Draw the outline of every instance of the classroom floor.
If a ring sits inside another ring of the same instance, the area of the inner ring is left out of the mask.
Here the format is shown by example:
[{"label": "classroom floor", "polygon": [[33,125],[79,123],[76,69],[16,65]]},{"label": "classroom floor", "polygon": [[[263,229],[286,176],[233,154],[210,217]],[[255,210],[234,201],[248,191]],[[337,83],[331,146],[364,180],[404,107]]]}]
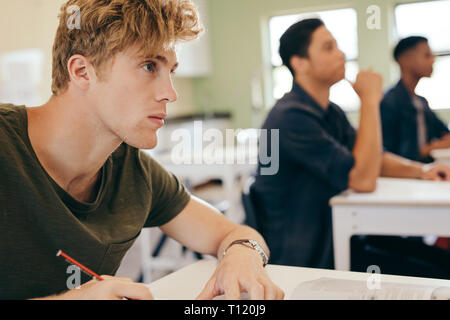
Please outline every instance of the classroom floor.
[{"label": "classroom floor", "polygon": [[[182,248],[175,240],[167,239],[158,257],[171,258],[177,258],[177,263],[173,270],[152,270],[151,275],[151,281],[154,281],[168,274],[194,262],[197,260],[193,253],[189,251],[182,255],[181,252]],[[116,275],[120,277],[127,277],[137,281],[141,281],[141,259],[142,237],[140,236],[126,254]],[[220,185],[214,183],[209,183],[191,192],[196,196],[212,204],[220,203],[224,197],[224,193]],[[226,212],[226,216],[231,220],[237,223],[241,223],[244,219],[244,211],[240,199],[240,188],[236,188],[236,195],[234,203],[231,203],[229,208]],[[153,250],[163,233],[157,228],[151,228],[149,232],[150,234],[150,246]]]}]

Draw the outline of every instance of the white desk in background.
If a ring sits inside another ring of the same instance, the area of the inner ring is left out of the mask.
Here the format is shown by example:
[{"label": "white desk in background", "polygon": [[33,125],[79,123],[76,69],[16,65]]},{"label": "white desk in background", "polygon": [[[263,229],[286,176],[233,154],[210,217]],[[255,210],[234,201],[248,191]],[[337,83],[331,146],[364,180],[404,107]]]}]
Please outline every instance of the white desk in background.
[{"label": "white desk in background", "polygon": [[407,179],[378,178],[376,191],[372,193],[359,193],[348,190],[330,200],[332,208],[333,234],[335,262],[335,269],[340,270],[350,270],[350,238],[354,235],[384,235],[417,236],[432,235],[450,237],[450,182],[442,182]]},{"label": "white desk in background", "polygon": [[[188,159],[194,160],[196,156],[201,156],[202,164],[187,164],[185,163],[177,164],[177,162],[184,159],[173,159],[171,152],[159,153],[154,153],[148,150],[141,150],[147,153],[159,162],[165,169],[174,174],[184,182],[194,184],[204,182],[213,179],[221,179],[224,192],[225,200],[229,201],[229,205],[232,206],[239,201],[240,190],[236,183],[236,177],[242,177],[243,181],[257,168],[257,162],[258,150],[247,148],[233,148],[232,153],[236,155],[235,159],[240,159],[240,163],[236,160],[231,164],[227,164],[226,153],[225,149],[222,150],[223,158],[219,156],[215,158],[211,158],[206,156],[203,159],[203,154],[197,155],[192,154]],[[144,282],[151,281],[152,274],[152,270],[174,270],[181,260],[181,246],[172,248],[172,252],[171,257],[152,257],[150,247],[150,230],[147,229],[142,231],[141,240],[141,258]],[[225,213],[230,219],[239,224],[241,217],[231,217],[229,214]]]},{"label": "white desk in background", "polygon": [[[148,285],[155,299],[162,300],[193,300],[198,296],[214,272],[217,265],[217,260],[212,259],[210,260],[202,260],[179,270],[160,279],[155,281]],[[285,266],[273,265],[268,264],[266,269],[271,280],[285,292],[285,299],[289,299],[297,285],[303,282],[314,280],[325,277],[346,280],[352,280],[367,281],[371,274],[366,273],[343,271]],[[387,275],[379,274],[381,287],[387,282],[405,285],[432,286],[450,288],[450,280]]]},{"label": "white desk in background", "polygon": [[[194,183],[207,181],[211,179],[220,179],[225,192],[225,199],[232,203],[236,200],[236,195],[239,195],[236,186],[236,178],[240,176],[244,179],[257,169],[257,164],[258,150],[245,148],[241,149],[236,147],[220,149],[216,157],[209,157],[201,153],[188,155],[185,157],[191,160],[191,164],[182,162],[183,158],[177,158],[169,152],[158,154],[149,153],[152,157],[161,163],[165,169],[174,174],[182,180]],[[231,152],[235,156],[232,158],[241,160],[227,161],[226,156],[227,152]],[[196,157],[202,159],[201,164],[195,164]]]},{"label": "white desk in background", "polygon": [[435,149],[430,152],[431,155],[435,160],[437,162],[443,163],[450,166],[450,149]]}]

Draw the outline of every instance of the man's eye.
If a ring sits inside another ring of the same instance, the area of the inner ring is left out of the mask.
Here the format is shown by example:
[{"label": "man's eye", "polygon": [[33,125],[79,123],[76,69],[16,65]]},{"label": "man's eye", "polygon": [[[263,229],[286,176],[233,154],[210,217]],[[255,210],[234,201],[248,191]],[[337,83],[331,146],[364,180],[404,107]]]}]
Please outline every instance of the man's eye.
[{"label": "man's eye", "polygon": [[156,63],[152,62],[148,63],[143,67],[146,71],[152,72],[155,72],[156,70]]}]

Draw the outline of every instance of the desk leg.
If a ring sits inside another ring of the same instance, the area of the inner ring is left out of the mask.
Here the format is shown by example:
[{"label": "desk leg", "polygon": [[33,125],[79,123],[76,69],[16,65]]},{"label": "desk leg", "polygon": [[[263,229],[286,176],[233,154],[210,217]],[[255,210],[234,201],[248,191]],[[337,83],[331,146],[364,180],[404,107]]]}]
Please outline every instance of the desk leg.
[{"label": "desk leg", "polygon": [[236,196],[237,194],[237,188],[235,182],[236,177],[234,169],[232,165],[228,165],[223,169],[222,176],[222,183],[224,194],[225,200],[229,202],[229,207],[233,210],[226,210],[229,212],[225,212],[225,216],[231,220],[237,223],[235,217],[230,216],[230,212],[234,211],[233,209],[236,204],[237,200]]},{"label": "desk leg", "polygon": [[236,195],[235,177],[230,173],[224,177],[223,185],[225,193],[226,200],[228,200],[229,201],[231,206],[233,206],[236,200],[236,198],[235,193]]},{"label": "desk leg", "polygon": [[140,236],[141,246],[141,261],[142,269],[143,283],[150,283],[152,280],[152,266],[153,258],[151,254],[150,243],[150,230],[147,228],[143,228]]},{"label": "desk leg", "polygon": [[333,238],[335,269],[343,271],[350,271],[350,240],[352,235],[351,222],[352,213],[342,208],[332,208]]}]

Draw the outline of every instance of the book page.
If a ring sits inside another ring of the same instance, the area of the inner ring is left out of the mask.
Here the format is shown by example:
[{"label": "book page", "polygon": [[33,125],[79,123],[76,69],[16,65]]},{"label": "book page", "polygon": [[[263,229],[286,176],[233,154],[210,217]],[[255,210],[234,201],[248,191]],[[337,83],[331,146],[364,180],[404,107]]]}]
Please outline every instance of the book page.
[{"label": "book page", "polygon": [[450,287],[425,286],[419,285],[401,284],[385,282],[381,281],[378,288],[374,289],[369,289],[366,281],[337,279],[324,277],[319,279],[300,283],[294,290],[289,300],[413,300],[450,299]]}]

